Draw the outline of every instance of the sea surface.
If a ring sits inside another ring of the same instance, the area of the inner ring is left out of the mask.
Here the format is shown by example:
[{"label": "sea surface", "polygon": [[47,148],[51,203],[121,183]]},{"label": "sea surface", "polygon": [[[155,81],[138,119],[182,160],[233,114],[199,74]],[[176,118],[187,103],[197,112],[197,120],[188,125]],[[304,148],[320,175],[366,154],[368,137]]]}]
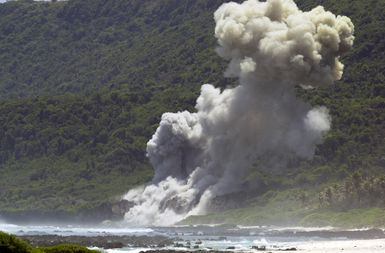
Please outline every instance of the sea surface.
[{"label": "sea surface", "polygon": [[[337,230],[331,227],[315,228],[309,228],[295,227],[289,228],[285,227],[233,226],[215,225],[162,227],[147,227],[149,228],[132,227],[90,226],[68,225],[55,226],[49,225],[21,225],[0,223],[0,231],[6,232],[20,236],[41,235],[80,236],[134,236],[145,235],[150,236],[161,235],[174,238],[175,245],[165,247],[163,249],[186,250],[194,250],[199,249],[203,250],[246,251],[256,247],[260,248],[263,247],[267,250],[283,250],[292,248],[296,248],[300,245],[316,242],[329,241],[345,241],[350,239],[354,236],[365,235],[366,230]],[[128,246],[120,249],[105,249],[104,252],[109,253],[136,253],[154,248],[139,248]],[[381,230],[375,232],[381,235]]]}]

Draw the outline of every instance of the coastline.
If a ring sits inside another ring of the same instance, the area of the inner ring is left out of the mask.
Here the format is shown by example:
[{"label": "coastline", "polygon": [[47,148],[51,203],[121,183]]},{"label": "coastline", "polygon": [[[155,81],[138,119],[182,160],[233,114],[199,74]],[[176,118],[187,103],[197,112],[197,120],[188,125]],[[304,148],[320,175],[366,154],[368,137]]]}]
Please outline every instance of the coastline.
[{"label": "coastline", "polygon": [[114,249],[102,250],[99,248],[92,248],[97,249],[104,253],[188,253],[192,252],[199,253],[205,252],[206,253],[216,253],[225,252],[230,253],[249,252],[253,253],[262,252],[290,252],[313,253],[373,253],[381,253],[385,251],[385,239],[371,239],[369,240],[358,240],[336,241],[330,241],[310,242],[305,244],[301,244],[291,248],[281,249],[267,248],[264,250],[257,250],[253,249],[247,250],[227,250],[223,251],[213,250],[190,250],[182,249],[178,250],[172,249],[129,249],[126,250],[122,249]]},{"label": "coastline", "polygon": [[88,247],[95,247],[99,248],[110,249],[123,248],[129,246],[135,248],[162,248],[171,245],[173,245],[174,241],[172,238],[167,237],[158,235],[154,236],[138,236],[116,235],[94,236],[70,236],[48,235],[25,235],[23,236],[18,236],[18,238],[26,241],[34,247],[48,247],[55,246],[63,244],[73,244]]},{"label": "coastline", "polygon": [[212,226],[208,225],[161,227],[146,228],[76,227],[30,226],[3,225],[2,228],[12,229],[14,234],[21,239],[25,240],[34,247],[49,247],[64,244],[76,244],[107,253],[137,253],[142,252],[155,253],[212,252],[270,252],[295,251],[307,253],[333,253],[337,252],[366,253],[385,252],[385,231],[381,229],[350,229],[346,230],[330,227],[270,227],[223,225]]},{"label": "coastline", "polygon": [[[198,236],[196,233],[190,237],[181,238],[173,231],[169,232],[175,236],[162,236],[158,235],[146,236],[127,235],[79,236],[38,235],[18,236],[22,239],[25,240],[35,247],[42,247],[53,246],[63,244],[76,244],[99,250],[106,253],[137,253],[141,252],[152,253],[173,253],[202,252],[212,253],[221,252],[280,252],[284,251],[288,252],[292,252],[296,251],[306,253],[333,253],[338,252],[359,253],[374,253],[385,252],[385,238],[384,231],[376,229],[348,231],[330,231],[326,230],[310,231],[298,231],[294,229],[290,231],[286,230],[281,231],[277,230],[264,237],[260,235],[248,236],[256,239],[246,244],[242,241],[233,240],[233,238],[243,238],[238,234],[229,237],[224,236],[202,235]],[[285,242],[280,241],[280,238],[286,238]]]}]

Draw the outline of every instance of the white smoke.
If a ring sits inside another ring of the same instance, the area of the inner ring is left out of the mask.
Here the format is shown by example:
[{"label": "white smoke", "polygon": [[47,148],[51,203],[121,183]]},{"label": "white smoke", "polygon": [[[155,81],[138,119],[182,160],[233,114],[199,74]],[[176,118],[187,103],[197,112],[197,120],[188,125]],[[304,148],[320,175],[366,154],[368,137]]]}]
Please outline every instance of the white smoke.
[{"label": "white smoke", "polygon": [[338,57],[352,47],[354,26],[348,17],[333,15],[320,6],[308,12],[300,11],[292,0],[270,0],[263,2],[256,0],[248,0],[240,4],[231,2],[222,5],[214,14],[216,24],[215,33],[219,46],[217,50],[218,54],[230,63],[224,75],[239,78],[239,86],[221,91],[209,84],[203,85],[196,106],[196,112],[165,113],[156,132],[147,145],[147,154],[155,170],[155,175],[151,185],[133,190],[124,197],[135,205],[125,214],[125,219],[129,224],[144,225],[165,225],[172,224],[192,214],[201,214],[205,212],[208,205],[213,197],[241,190],[243,180],[248,174],[253,162],[272,154],[276,156],[294,155],[305,158],[312,158],[316,144],[320,143],[324,134],[330,129],[331,120],[327,109],[323,107],[313,108],[295,96],[294,86],[313,87],[328,85],[341,78],[343,70],[343,66]]}]

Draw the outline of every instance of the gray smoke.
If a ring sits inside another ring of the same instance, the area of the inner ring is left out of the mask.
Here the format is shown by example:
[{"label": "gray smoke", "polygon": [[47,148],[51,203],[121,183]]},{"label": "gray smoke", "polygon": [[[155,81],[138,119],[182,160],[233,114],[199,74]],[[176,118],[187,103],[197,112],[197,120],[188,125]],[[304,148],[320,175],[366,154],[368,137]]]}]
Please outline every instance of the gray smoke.
[{"label": "gray smoke", "polygon": [[165,113],[156,132],[147,145],[147,154],[155,170],[155,175],[151,185],[129,191],[124,198],[135,204],[125,215],[125,219],[129,224],[144,225],[167,225],[172,224],[192,214],[204,214],[213,197],[241,190],[243,180],[250,172],[253,162],[269,155],[284,157],[289,154],[311,159],[317,144],[321,143],[323,135],[330,129],[331,119],[325,107],[312,107],[295,96],[294,86],[317,87],[331,84],[342,77],[343,65],[339,60],[340,55],[352,47],[354,26],[348,17],[335,15],[319,6],[308,12],[301,12],[292,0],[270,0],[263,2],[256,0],[248,0],[240,4],[231,2],[221,5],[214,15],[216,23],[215,33],[219,46],[217,50],[218,54],[230,63],[224,75],[239,78],[239,86],[221,91],[209,84],[203,85],[196,106],[196,112]]}]

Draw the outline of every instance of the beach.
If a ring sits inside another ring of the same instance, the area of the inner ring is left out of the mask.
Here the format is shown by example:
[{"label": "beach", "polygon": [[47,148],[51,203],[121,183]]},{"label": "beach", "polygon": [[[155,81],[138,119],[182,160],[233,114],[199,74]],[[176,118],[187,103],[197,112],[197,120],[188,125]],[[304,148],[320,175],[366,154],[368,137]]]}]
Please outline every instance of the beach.
[{"label": "beach", "polygon": [[375,252],[381,253],[385,252],[385,239],[372,239],[368,240],[355,240],[333,241],[325,241],[309,242],[298,246],[298,251],[305,253],[333,253],[337,252],[352,253],[377,253]]},{"label": "beach", "polygon": [[0,224],[0,230],[14,234],[36,247],[52,246],[62,244],[76,244],[99,250],[108,253],[133,253],[146,252],[150,253],[191,252],[289,252],[322,253],[348,252],[355,253],[374,253],[385,252],[385,233],[383,229],[356,229],[346,230],[329,227],[320,228],[286,227],[248,227],[229,225],[219,225],[185,226],[142,228],[110,227],[58,226],[25,225]]}]

